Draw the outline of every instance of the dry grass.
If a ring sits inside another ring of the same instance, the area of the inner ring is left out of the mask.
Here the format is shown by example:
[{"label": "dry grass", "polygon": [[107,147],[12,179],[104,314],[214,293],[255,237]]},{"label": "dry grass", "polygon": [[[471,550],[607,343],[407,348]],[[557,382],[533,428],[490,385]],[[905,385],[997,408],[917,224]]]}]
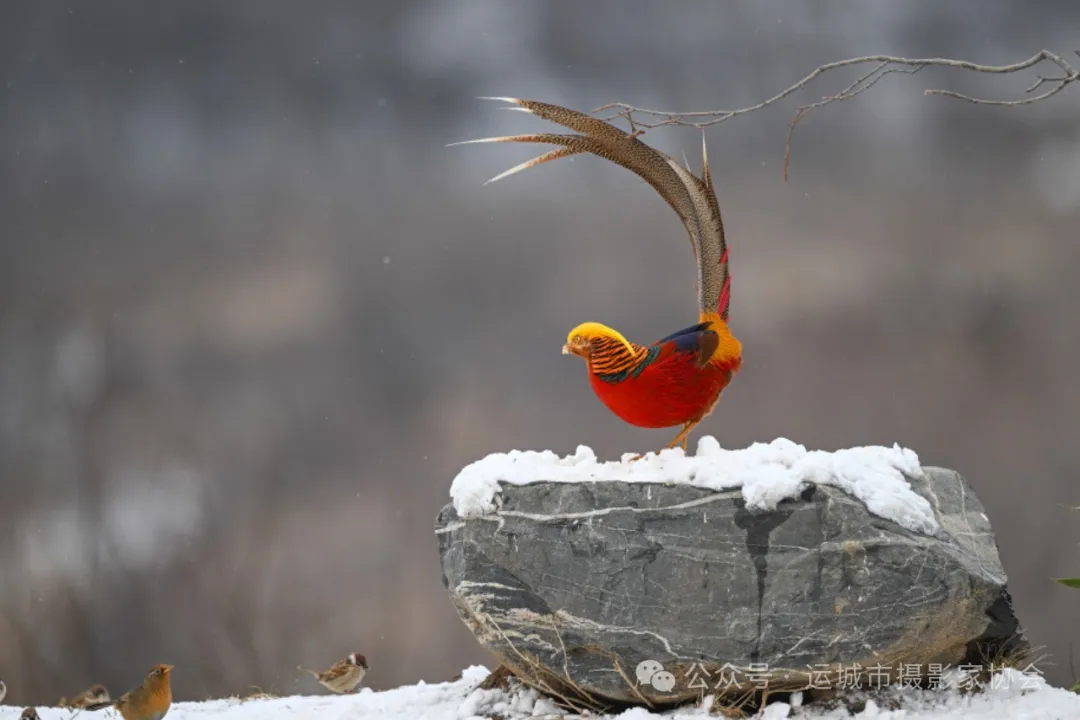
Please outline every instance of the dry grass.
[{"label": "dry grass", "polygon": [[262,700],[275,699],[282,696],[273,691],[267,691],[258,686],[250,686],[249,689],[253,691],[246,695],[234,695],[229,698],[234,699],[242,703],[257,700]]},{"label": "dry grass", "polygon": [[510,668],[503,664],[499,664],[481,683],[477,685],[475,689],[481,689],[485,690],[494,689],[509,690],[509,680],[512,675]]},{"label": "dry grass", "polygon": [[505,663],[519,681],[552,699],[564,707],[578,713],[591,712],[601,714],[605,713],[611,708],[610,704],[603,702],[593,694],[585,690],[570,676],[565,665],[565,647],[564,651],[564,677],[560,677],[549,669],[533,655],[522,652],[510,639],[498,623],[489,617],[487,619],[506,644],[524,665],[524,669],[511,662]]}]

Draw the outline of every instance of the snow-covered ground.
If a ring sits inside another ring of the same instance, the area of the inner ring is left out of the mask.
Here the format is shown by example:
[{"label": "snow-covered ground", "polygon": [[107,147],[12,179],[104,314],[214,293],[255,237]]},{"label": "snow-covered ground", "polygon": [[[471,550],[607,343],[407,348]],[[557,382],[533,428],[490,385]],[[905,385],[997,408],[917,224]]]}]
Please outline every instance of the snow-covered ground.
[{"label": "snow-covered ground", "polygon": [[497,505],[501,482],[520,485],[543,481],[562,482],[620,481],[640,483],[685,484],[716,490],[740,489],[750,509],[774,509],[781,500],[797,497],[807,484],[831,485],[861,500],[870,512],[916,532],[932,533],[939,527],[928,501],[910,489],[906,478],[922,474],[918,456],[911,449],[878,446],[856,447],[829,452],[813,451],[784,438],[735,450],[722,449],[713,436],[702,436],[695,455],[687,455],[680,449],[663,450],[632,462],[633,454],[624,455],[620,461],[600,462],[590,447],[580,445],[574,455],[562,457],[551,451],[518,451],[492,454],[461,469],[449,492],[460,517],[473,517],[494,511]]},{"label": "snow-covered ground", "polygon": [[[241,701],[234,699],[174,703],[167,720],[469,720],[579,717],[563,715],[555,706],[532,691],[472,690],[489,672],[476,665],[464,671],[461,681],[412,685],[375,693],[368,689],[352,696],[299,696]],[[801,718],[808,720],[838,720],[849,717],[888,720],[954,720],[958,719],[1013,720],[1074,720],[1080,717],[1080,695],[1049,687],[1038,678],[1008,671],[1010,680],[978,694],[964,696],[952,691],[914,693],[906,696],[900,709],[886,709],[891,703],[868,701],[862,711],[852,716],[845,709],[817,710],[810,706],[795,709],[783,703],[771,703],[762,717],[766,720]],[[690,708],[659,714],[639,708],[608,716],[591,716],[591,720],[649,720],[656,717],[671,720],[699,720],[710,716],[701,708]],[[54,708],[38,708],[41,720],[70,720],[74,711]],[[17,720],[22,710],[20,706],[0,706],[0,720]],[[112,710],[89,715],[83,720],[118,718]]]}]

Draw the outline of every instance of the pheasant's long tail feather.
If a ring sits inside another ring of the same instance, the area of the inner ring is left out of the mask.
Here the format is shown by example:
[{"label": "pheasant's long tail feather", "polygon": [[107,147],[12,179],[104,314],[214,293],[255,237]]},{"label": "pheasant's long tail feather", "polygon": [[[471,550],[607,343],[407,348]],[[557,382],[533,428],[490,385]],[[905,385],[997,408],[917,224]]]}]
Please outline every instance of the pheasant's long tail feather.
[{"label": "pheasant's long tail feather", "polygon": [[452,143],[451,146],[470,144],[505,142],[525,142],[554,144],[563,146],[555,149],[517,165],[485,181],[484,185],[490,184],[521,171],[537,166],[556,159],[586,152],[585,148],[575,148],[575,141],[581,136],[550,134],[529,134],[512,136],[485,138]]},{"label": "pheasant's long tail feather", "polygon": [[702,170],[701,181],[702,189],[716,222],[719,236],[718,247],[720,256],[717,262],[716,281],[720,286],[720,293],[717,302],[717,312],[725,322],[728,318],[730,302],[731,279],[728,264],[728,248],[725,237],[722,219],[708,162],[707,145],[703,134],[702,139]]},{"label": "pheasant's long tail feather", "polygon": [[592,116],[557,105],[515,98],[490,98],[514,104],[513,109],[530,113],[563,126],[580,134],[539,133],[489,138],[460,142],[452,145],[491,142],[517,142],[551,144],[558,148],[516,166],[490,179],[487,184],[524,170],[561,158],[583,153],[589,153],[602,157],[635,173],[655,189],[680,217],[689,235],[697,264],[697,285],[699,312],[702,320],[727,319],[730,301],[730,283],[727,248],[722,221],[703,144],[703,170],[700,179],[665,154],[641,142],[636,136]]}]

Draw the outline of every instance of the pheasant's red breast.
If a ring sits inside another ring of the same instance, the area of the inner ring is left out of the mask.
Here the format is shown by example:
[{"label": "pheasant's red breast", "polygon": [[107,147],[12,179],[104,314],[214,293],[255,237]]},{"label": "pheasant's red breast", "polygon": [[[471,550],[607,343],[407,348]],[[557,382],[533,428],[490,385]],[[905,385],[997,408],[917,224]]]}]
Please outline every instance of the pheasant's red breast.
[{"label": "pheasant's red breast", "polygon": [[709,363],[704,367],[698,367],[689,356],[673,356],[669,362],[650,364],[637,376],[629,376],[617,382],[607,381],[590,372],[590,382],[595,393],[612,412],[627,423],[644,428],[660,428],[671,427],[702,418],[711,411],[722,391],[728,384],[738,367]]},{"label": "pheasant's red breast", "polygon": [[720,338],[711,323],[703,323],[680,331],[648,347],[634,346],[634,354],[628,354],[617,342],[601,342],[599,355],[589,359],[590,382],[595,393],[612,412],[626,422],[643,428],[666,428],[700,420],[711,411],[721,393],[741,366],[741,353],[733,356],[717,351]]}]

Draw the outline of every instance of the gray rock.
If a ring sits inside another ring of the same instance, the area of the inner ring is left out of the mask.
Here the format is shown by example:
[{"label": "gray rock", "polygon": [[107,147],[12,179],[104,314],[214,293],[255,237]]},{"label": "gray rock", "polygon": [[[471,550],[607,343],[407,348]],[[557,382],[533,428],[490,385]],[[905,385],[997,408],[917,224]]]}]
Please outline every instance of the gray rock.
[{"label": "gray rock", "polygon": [[[987,665],[1021,657],[1028,647],[1014,615],[990,523],[972,489],[956,471],[925,467],[923,476],[909,479],[914,490],[931,502],[941,528],[934,536],[915,533],[869,513],[861,502],[830,486],[811,486],[797,499],[782,502],[775,511],[748,512],[739,490],[719,492],[688,486],[613,482],[502,484],[502,507],[493,514],[463,521],[449,504],[439,514],[436,528],[444,582],[453,603],[478,640],[521,679],[548,692],[618,703],[676,703],[707,694],[731,694],[755,687],[777,690],[833,685],[860,668],[863,686],[902,681],[905,676],[932,682],[938,665]],[[659,665],[672,676],[650,675]]]}]

